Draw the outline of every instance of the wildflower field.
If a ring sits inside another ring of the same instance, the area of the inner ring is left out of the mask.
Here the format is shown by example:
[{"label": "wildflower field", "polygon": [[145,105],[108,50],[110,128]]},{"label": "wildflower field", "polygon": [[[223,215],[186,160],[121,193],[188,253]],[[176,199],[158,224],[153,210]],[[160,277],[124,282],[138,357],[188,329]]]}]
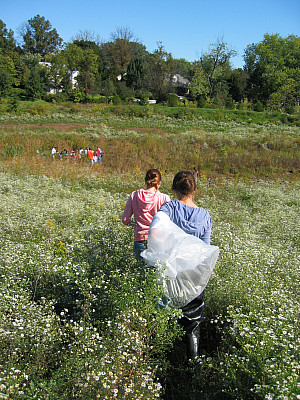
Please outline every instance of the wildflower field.
[{"label": "wildflower field", "polygon": [[[60,116],[29,116],[22,119],[18,116],[5,114],[1,116],[0,177],[0,399],[161,399],[165,400],[230,399],[300,399],[299,371],[299,295],[300,291],[299,262],[299,207],[300,203],[299,166],[299,128],[294,126],[210,121],[146,117],[95,116],[92,120],[81,114]],[[148,167],[168,168],[168,173],[163,175],[161,191],[174,196],[170,190],[172,178],[177,170],[195,165],[201,166],[196,203],[209,211],[213,220],[212,243],[220,247],[220,255],[205,295],[205,319],[201,327],[201,347],[198,362],[186,362],[182,331],[178,324],[179,310],[157,309],[157,299],[163,294],[154,271],[135,261],[132,252],[133,231],[120,223],[123,209],[130,192],[143,185],[144,173]],[[102,166],[90,167],[86,160],[76,163],[51,159],[49,150],[56,142],[58,146],[103,145],[105,152]],[[178,158],[172,162],[171,154]]]}]

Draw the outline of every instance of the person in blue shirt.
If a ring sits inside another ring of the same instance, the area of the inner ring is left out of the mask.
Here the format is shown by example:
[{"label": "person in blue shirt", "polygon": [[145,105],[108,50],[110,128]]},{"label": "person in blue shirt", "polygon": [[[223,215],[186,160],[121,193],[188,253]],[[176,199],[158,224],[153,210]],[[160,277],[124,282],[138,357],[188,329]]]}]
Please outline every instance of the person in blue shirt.
[{"label": "person in blue shirt", "polygon": [[[210,241],[212,225],[212,221],[208,211],[201,207],[198,207],[194,202],[194,198],[196,191],[196,183],[193,174],[189,171],[180,171],[175,176],[173,180],[172,190],[175,192],[177,199],[163,204],[159,210],[167,214],[172,221],[185,232],[198,237],[209,245]],[[183,326],[185,331],[185,335],[187,354],[188,359],[195,359],[198,355],[200,336],[200,324],[204,319],[202,315],[204,307],[204,291],[198,296],[182,308],[183,316],[179,321]]]}]

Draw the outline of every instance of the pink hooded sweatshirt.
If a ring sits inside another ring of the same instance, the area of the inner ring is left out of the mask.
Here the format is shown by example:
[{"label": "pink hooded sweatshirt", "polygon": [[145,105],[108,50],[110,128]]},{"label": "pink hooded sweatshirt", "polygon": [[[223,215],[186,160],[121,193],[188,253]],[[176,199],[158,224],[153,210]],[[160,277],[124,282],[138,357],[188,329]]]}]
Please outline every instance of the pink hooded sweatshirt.
[{"label": "pink hooded sweatshirt", "polygon": [[126,225],[130,225],[131,223],[130,219],[133,214],[135,220],[134,227],[134,241],[140,241],[147,240],[149,228],[151,223],[154,216],[160,208],[163,203],[170,201],[170,197],[167,195],[162,193],[158,190],[155,192],[148,191],[143,189],[139,189],[139,190],[132,192],[126,204],[125,209],[122,216],[122,222]]}]

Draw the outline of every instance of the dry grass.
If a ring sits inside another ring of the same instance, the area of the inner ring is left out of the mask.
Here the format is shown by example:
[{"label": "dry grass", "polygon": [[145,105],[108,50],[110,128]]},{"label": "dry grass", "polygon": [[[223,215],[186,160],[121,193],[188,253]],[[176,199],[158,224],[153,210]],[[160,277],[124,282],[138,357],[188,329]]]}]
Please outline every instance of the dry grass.
[{"label": "dry grass", "polygon": [[[248,139],[242,138],[238,142],[233,140],[230,134],[218,137],[218,131],[211,133],[203,128],[200,132],[193,128],[190,132],[180,132],[181,126],[179,121],[176,127],[177,132],[172,128],[155,126],[155,121],[146,119],[142,122],[134,119],[119,121],[115,117],[111,120],[106,120],[100,123],[70,122],[66,123],[10,123],[0,126],[0,159],[6,167],[16,172],[35,173],[41,173],[49,176],[74,178],[91,174],[104,175],[114,173],[121,174],[131,172],[144,171],[149,168],[154,167],[173,173],[181,169],[192,169],[195,165],[203,176],[220,176],[246,178],[260,178],[292,180],[297,180],[299,176],[299,141],[294,132],[290,135],[284,132],[277,135],[269,134],[265,138],[268,142],[268,147],[264,146],[252,136]],[[74,148],[78,149],[88,147],[95,149],[99,145],[105,152],[102,166],[95,165],[91,168],[87,159],[75,160],[65,159],[61,161],[51,159],[50,152],[53,145],[60,150],[67,149],[69,153]]]}]

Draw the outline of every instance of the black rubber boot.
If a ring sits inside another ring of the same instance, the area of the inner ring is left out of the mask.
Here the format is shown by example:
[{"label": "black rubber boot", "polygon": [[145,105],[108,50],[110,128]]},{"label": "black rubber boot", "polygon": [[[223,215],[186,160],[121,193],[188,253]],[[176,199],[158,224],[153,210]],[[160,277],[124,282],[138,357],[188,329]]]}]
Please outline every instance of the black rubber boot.
[{"label": "black rubber boot", "polygon": [[198,355],[199,350],[200,332],[200,326],[198,322],[195,322],[194,321],[195,325],[191,331],[189,332],[186,331],[185,335],[186,347],[186,352],[188,360],[194,360]]},{"label": "black rubber boot", "polygon": [[204,308],[204,303],[203,299],[204,295],[204,291],[198,297],[194,299],[184,307],[182,309],[183,316],[179,322],[183,325],[185,332],[185,337],[187,358],[194,360],[198,355],[199,350],[200,334],[200,323],[205,319],[202,315]]}]

